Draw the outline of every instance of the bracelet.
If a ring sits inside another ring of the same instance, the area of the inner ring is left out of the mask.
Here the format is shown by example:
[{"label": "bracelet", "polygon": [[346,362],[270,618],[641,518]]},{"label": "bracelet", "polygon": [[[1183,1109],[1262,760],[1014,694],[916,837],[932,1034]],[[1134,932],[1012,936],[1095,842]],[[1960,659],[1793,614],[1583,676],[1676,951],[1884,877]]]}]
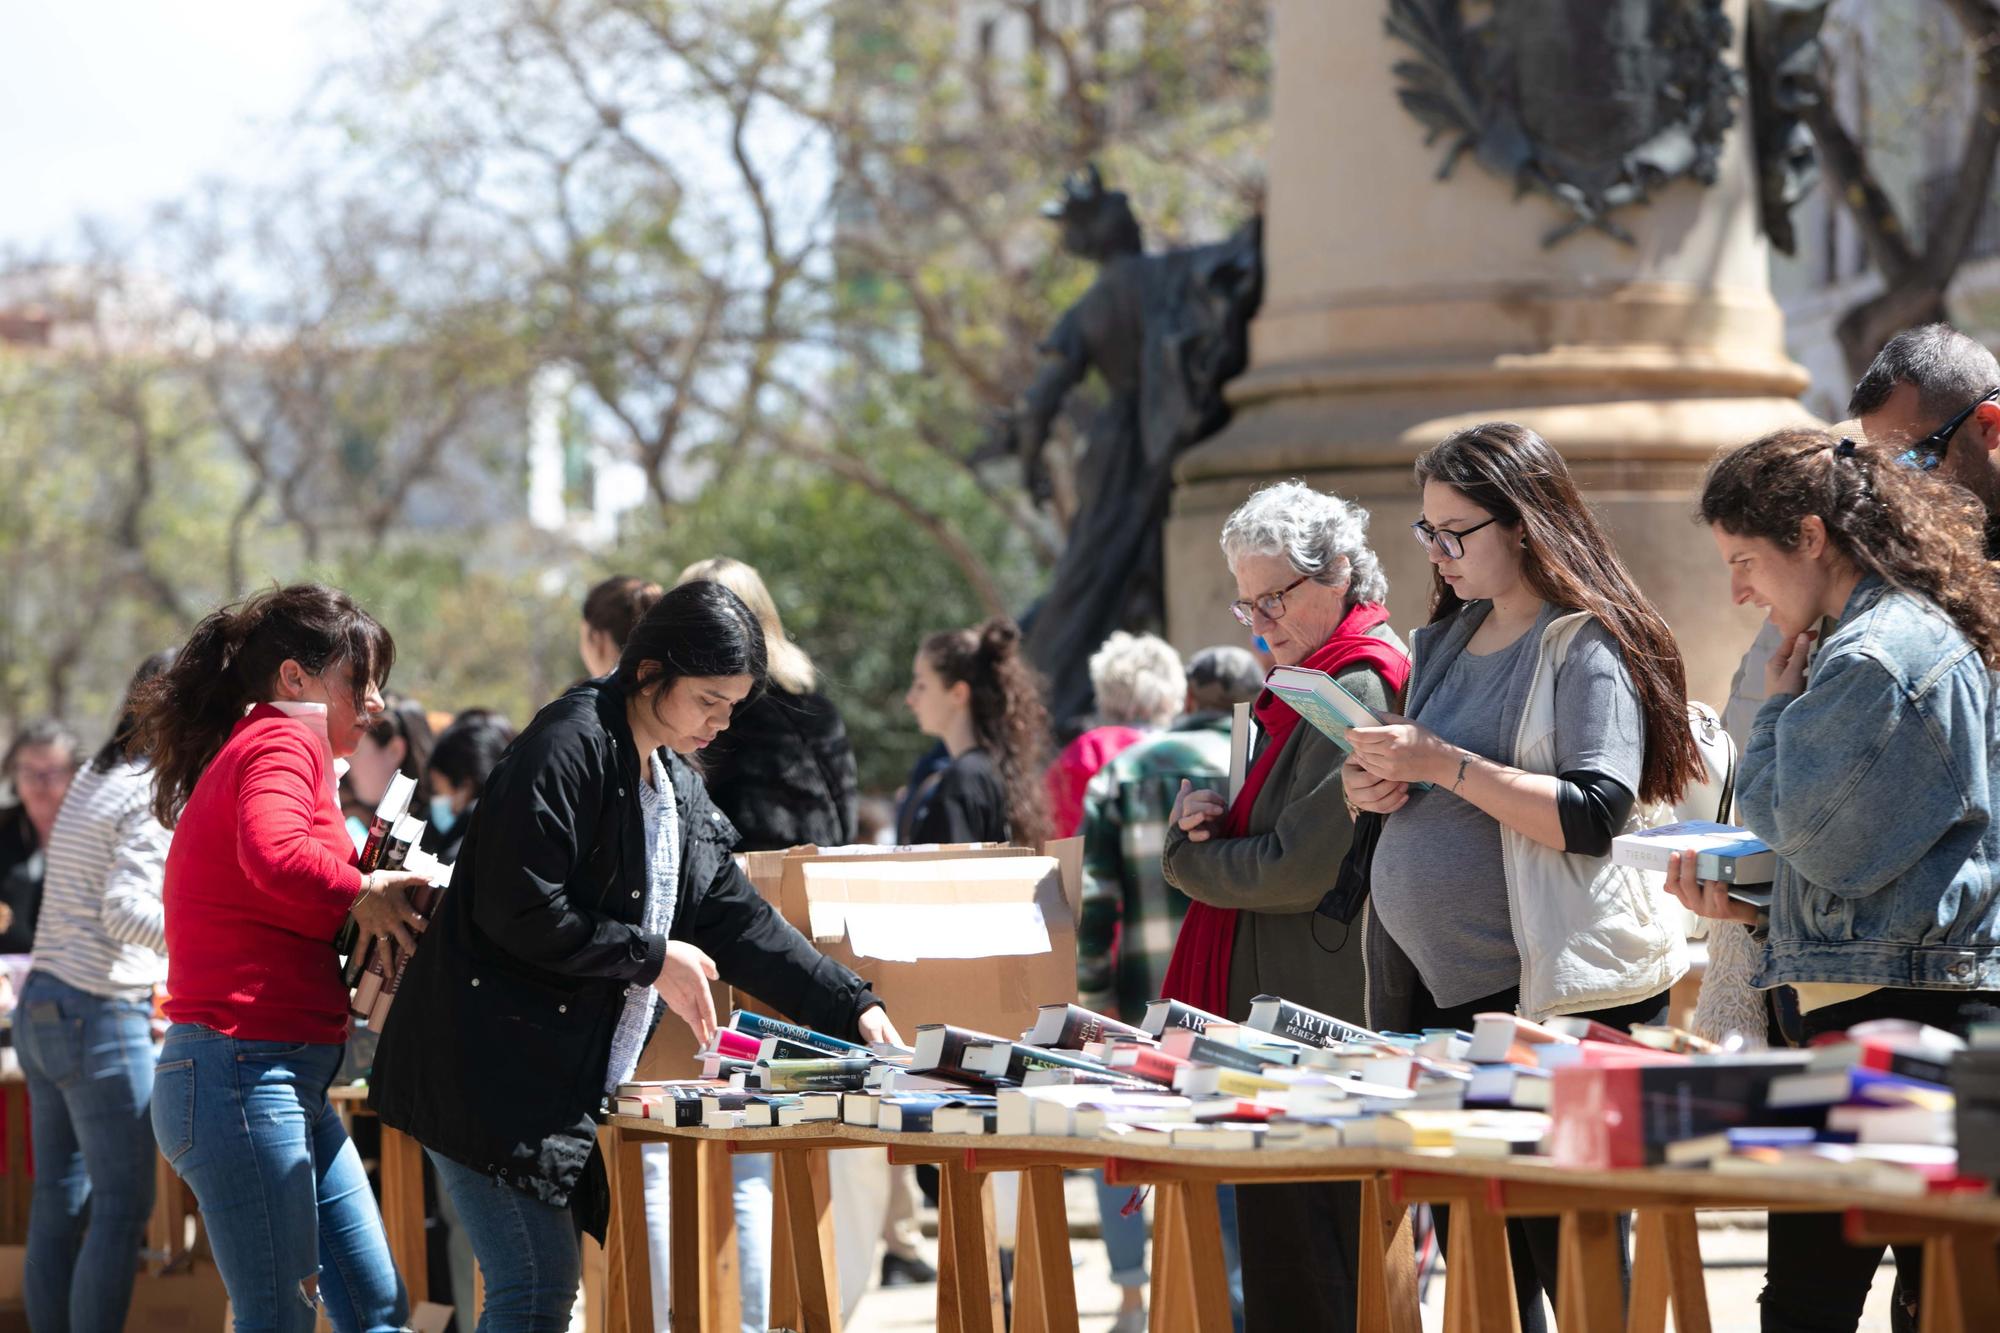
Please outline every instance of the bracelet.
[{"label": "bracelet", "polygon": [[1450,789],[1453,794],[1457,794],[1465,776],[1467,767],[1474,755],[1469,751],[1462,751],[1456,775]]}]

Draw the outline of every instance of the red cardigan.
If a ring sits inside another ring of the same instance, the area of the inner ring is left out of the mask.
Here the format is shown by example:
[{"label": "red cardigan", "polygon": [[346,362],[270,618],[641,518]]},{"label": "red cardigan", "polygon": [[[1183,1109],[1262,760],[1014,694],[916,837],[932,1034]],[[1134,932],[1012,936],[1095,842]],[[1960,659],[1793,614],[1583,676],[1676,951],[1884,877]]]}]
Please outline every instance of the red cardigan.
[{"label": "red cardigan", "polygon": [[1051,838],[1073,837],[1081,831],[1087,789],[1091,780],[1110,760],[1146,736],[1145,732],[1128,726],[1103,725],[1084,732],[1065,747],[1049,770],[1047,778],[1051,810]]},{"label": "red cardigan", "polygon": [[314,1043],[342,1043],[348,1031],[348,1001],[332,941],[362,887],[357,858],[337,801],[331,757],[324,742],[307,724],[260,703],[242,720],[198,781],[176,826],[165,868],[163,893],[168,960],[166,1017],[243,1039]]}]

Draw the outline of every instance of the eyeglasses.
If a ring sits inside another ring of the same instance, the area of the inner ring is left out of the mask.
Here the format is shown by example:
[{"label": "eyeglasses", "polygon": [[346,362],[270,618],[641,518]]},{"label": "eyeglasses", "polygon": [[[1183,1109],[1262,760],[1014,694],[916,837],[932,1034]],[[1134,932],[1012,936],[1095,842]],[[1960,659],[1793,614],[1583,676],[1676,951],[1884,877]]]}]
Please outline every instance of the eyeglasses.
[{"label": "eyeglasses", "polygon": [[1260,596],[1253,600],[1238,600],[1229,604],[1230,611],[1241,624],[1247,627],[1253,627],[1253,610],[1262,613],[1267,620],[1276,621],[1282,619],[1286,612],[1284,599],[1286,595],[1311,579],[1311,574],[1301,576],[1283,588]]},{"label": "eyeglasses", "polygon": [[1979,406],[2000,396],[2000,387],[1996,387],[1972,402],[1931,433],[1898,455],[1896,459],[1899,465],[1927,472],[1936,470],[1942,463],[1951,440],[1957,431]]},{"label": "eyeglasses", "polygon": [[1463,539],[1499,520],[1494,516],[1469,528],[1457,531],[1435,527],[1423,519],[1411,524],[1411,531],[1427,551],[1441,551],[1447,559],[1460,560],[1464,554]]},{"label": "eyeglasses", "polygon": [[20,768],[15,775],[15,784],[20,787],[34,787],[46,790],[53,790],[64,786],[73,778],[75,769],[68,766],[54,768]]}]

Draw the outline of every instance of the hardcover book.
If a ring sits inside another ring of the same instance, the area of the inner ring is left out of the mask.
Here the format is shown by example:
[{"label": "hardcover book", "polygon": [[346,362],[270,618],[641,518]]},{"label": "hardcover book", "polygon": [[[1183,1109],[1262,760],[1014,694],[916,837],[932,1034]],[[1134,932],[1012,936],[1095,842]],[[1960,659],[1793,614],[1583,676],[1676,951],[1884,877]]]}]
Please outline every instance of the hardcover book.
[{"label": "hardcover book", "polygon": [[1314,1046],[1324,1047],[1346,1042],[1383,1042],[1381,1035],[1364,1028],[1318,1012],[1275,995],[1260,995],[1253,998],[1247,1026]]},{"label": "hardcover book", "polygon": [[1684,821],[1614,837],[1611,855],[1614,864],[1663,873],[1667,870],[1671,852],[1694,852],[1697,857],[1696,876],[1731,884],[1767,884],[1774,880],[1777,856],[1767,845],[1744,828],[1707,821]]}]

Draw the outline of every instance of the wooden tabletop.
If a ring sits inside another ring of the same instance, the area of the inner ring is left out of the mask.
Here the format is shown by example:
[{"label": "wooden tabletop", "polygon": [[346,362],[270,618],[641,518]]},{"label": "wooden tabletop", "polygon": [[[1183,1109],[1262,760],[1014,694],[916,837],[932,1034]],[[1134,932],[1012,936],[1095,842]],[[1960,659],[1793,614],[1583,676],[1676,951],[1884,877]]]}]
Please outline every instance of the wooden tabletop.
[{"label": "wooden tabletop", "polygon": [[1845,1184],[1824,1184],[1786,1177],[1665,1168],[1601,1171],[1563,1167],[1536,1157],[1469,1157],[1444,1150],[1324,1149],[1198,1149],[1118,1140],[1047,1136],[956,1135],[888,1132],[824,1122],[781,1128],[731,1129],[679,1128],[654,1120],[614,1115],[611,1124],[630,1133],[668,1138],[680,1137],[777,1146],[789,1140],[845,1140],[861,1146],[914,1146],[951,1152],[968,1149],[1067,1155],[1100,1161],[1106,1158],[1235,1169],[1318,1171],[1410,1171],[1475,1177],[1524,1184],[1664,1196],[1714,1202],[1709,1206],[1750,1208],[1824,1204],[1828,1212],[1853,1208],[1958,1221],[1974,1225],[2000,1226],[2000,1197],[1960,1193],[1913,1195],[1858,1191]]}]

